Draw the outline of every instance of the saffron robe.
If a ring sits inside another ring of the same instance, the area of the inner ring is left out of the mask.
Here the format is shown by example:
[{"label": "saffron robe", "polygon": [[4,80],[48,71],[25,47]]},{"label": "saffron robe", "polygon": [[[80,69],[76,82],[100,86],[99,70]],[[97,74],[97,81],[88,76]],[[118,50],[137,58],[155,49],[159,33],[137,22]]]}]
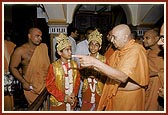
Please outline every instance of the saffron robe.
[{"label": "saffron robe", "polygon": [[[51,64],[50,64],[47,77],[46,82],[46,87],[49,93],[51,94],[50,99],[50,110],[61,111],[65,111],[66,109],[65,102],[64,104],[65,92],[65,74],[63,69],[61,60],[59,58],[58,60],[54,62]],[[77,63],[75,61],[71,60],[71,62],[70,60],[71,66],[73,70],[72,69],[73,83],[73,93],[74,93],[76,97],[77,95],[80,82],[80,75],[77,68]]]},{"label": "saffron robe", "polygon": [[110,56],[113,54],[114,50],[111,46],[112,45],[110,45],[104,55],[107,61],[108,61]]},{"label": "saffron robe", "polygon": [[109,64],[110,66],[123,72],[131,79],[142,88],[138,89],[139,90],[125,91],[118,90],[118,87],[125,85],[124,83],[120,84],[112,79],[108,78],[105,84],[102,95],[99,102],[98,109],[96,110],[101,111],[103,110],[108,111],[131,111],[135,110],[136,111],[141,110],[145,110],[145,90],[143,87],[147,86],[148,84],[149,79],[148,72],[148,64],[147,60],[146,51],[143,47],[143,46],[137,43],[135,43],[135,40],[131,40],[120,50],[116,50],[113,54],[109,59]]},{"label": "saffron robe", "polygon": [[159,106],[158,99],[157,101],[158,97],[158,90],[159,88],[163,88],[164,84],[164,74],[162,74],[164,70],[164,62],[163,57],[159,56],[158,55],[160,51],[161,51],[159,47],[155,49],[150,50],[152,49],[149,49],[148,51],[148,55],[149,69],[149,73],[156,73],[158,74],[154,76],[150,76],[149,84],[147,89],[146,91],[146,95],[145,110],[150,111],[158,111],[160,107]]},{"label": "saffron robe", "polygon": [[[13,52],[16,45],[12,42],[10,41],[4,40],[4,53],[7,53],[5,54],[4,55],[4,73],[8,72],[9,71],[9,67],[10,57]],[[13,95],[8,95],[4,96],[4,110],[7,111],[12,111],[14,106],[14,104]]]},{"label": "saffron robe", "polygon": [[40,45],[36,47],[32,56],[29,64],[25,75],[24,77],[30,84],[33,88],[33,91],[28,91],[24,90],[24,93],[27,100],[30,105],[34,100],[35,100],[45,87],[45,83],[48,70],[48,69],[50,62],[48,54],[48,49],[46,45],[47,44],[41,43]]},{"label": "saffron robe", "polygon": [[[102,94],[103,88],[107,77],[106,76],[101,74],[101,73],[97,71],[92,68],[84,68],[83,70],[82,68],[80,75],[81,73],[81,77],[83,80],[82,95],[82,104],[81,111],[90,111],[93,105],[94,104],[90,103],[91,99],[91,96],[92,92],[91,92],[89,84],[87,78],[90,76],[95,76],[93,77],[97,79],[97,83],[95,91],[95,108],[92,110],[96,111],[97,109],[98,104],[101,96]],[[106,63],[106,58],[103,56],[99,54],[97,58],[99,60],[103,62],[104,63]],[[93,87],[93,84],[92,85]]]},{"label": "saffron robe", "polygon": [[[4,54],[4,72],[5,73],[9,71],[9,67],[10,57],[13,52],[16,45],[12,42],[10,41],[4,40],[4,53],[6,52],[7,56],[6,58]],[[6,48],[5,49],[5,47],[6,47]]]}]

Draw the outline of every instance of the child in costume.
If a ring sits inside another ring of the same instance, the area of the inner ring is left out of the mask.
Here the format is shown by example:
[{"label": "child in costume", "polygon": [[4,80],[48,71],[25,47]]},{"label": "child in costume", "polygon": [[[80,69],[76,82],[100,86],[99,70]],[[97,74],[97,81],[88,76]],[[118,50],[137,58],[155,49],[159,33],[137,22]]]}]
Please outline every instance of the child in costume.
[{"label": "child in costume", "polygon": [[78,70],[77,69],[77,64],[75,61],[71,60],[72,54],[71,44],[67,37],[62,33],[61,32],[57,38],[56,36],[57,42],[56,49],[60,57],[59,59],[51,64],[50,64],[46,81],[46,87],[48,91],[51,95],[50,96],[50,110],[59,111],[73,111],[76,105],[77,99],[76,97],[77,95],[80,82],[80,75]]},{"label": "child in costume", "polygon": [[[82,102],[81,111],[96,111],[99,102],[100,96],[101,96],[105,81],[106,81],[106,76],[105,76],[100,73],[94,68],[90,67],[91,68],[85,68],[81,69],[81,78],[83,81],[83,85],[81,93],[82,97]],[[89,41],[89,49],[90,53],[89,55],[94,57],[103,62],[106,63],[106,61],[105,57],[98,53],[101,48],[102,42],[102,33],[101,35],[97,29],[93,31],[89,36],[88,43]]]}]

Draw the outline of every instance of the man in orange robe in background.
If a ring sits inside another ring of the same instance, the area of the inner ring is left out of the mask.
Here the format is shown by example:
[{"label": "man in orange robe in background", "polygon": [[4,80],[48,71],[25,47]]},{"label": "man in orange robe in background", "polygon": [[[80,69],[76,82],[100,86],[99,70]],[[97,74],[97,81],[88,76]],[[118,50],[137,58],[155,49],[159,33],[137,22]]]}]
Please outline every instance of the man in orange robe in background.
[{"label": "man in orange robe in background", "polygon": [[[50,62],[48,54],[48,49],[46,45],[47,44],[41,43],[42,39],[41,37],[42,35],[42,31],[37,28],[31,28],[30,30],[29,28],[28,38],[28,42],[17,48],[15,50],[11,58],[10,69],[12,73],[22,84],[24,91],[25,96],[30,106],[33,102],[38,96],[41,93],[45,86],[45,81],[47,74],[48,69]],[[22,73],[19,72],[19,65],[23,66],[22,67]]]},{"label": "man in orange robe in background", "polygon": [[162,74],[164,70],[164,61],[162,56],[159,56],[159,53],[162,51],[157,43],[159,39],[159,32],[156,30],[152,29],[147,31],[146,31],[143,37],[144,37],[144,45],[147,49],[148,55],[149,69],[149,73],[150,79],[148,87],[146,91],[146,97],[145,110],[150,111],[157,111],[161,109],[159,109],[158,96],[159,96],[158,93],[159,88],[163,88],[164,84],[164,75],[162,75]]},{"label": "man in orange robe in background", "polygon": [[[5,36],[4,45],[4,74],[8,74],[9,70],[10,57],[13,52],[16,45],[12,42],[9,40],[7,40],[7,37],[9,36]],[[4,110],[7,111],[12,111],[14,108],[14,104],[13,95],[9,93],[11,92],[9,90],[6,92],[5,90],[4,94],[5,92],[4,97]]]},{"label": "man in orange robe in background", "polygon": [[[160,87],[158,91],[158,96],[159,94],[158,100],[159,104],[161,107],[161,109],[164,109],[165,101],[164,97],[165,99],[166,96],[165,95],[166,89],[165,91],[165,86],[164,87]],[[160,29],[160,33],[159,40],[157,44],[160,46],[162,46],[163,49],[161,50],[164,51],[164,47],[165,39],[164,41],[165,37],[164,39],[164,32],[165,34],[164,29],[164,23],[163,23]],[[165,67],[165,70],[161,71],[163,72],[158,75],[163,76],[162,78],[165,79],[166,75],[165,77],[164,71],[167,69]],[[162,55],[163,57],[164,59],[164,55]],[[163,84],[165,85],[165,83]]]}]

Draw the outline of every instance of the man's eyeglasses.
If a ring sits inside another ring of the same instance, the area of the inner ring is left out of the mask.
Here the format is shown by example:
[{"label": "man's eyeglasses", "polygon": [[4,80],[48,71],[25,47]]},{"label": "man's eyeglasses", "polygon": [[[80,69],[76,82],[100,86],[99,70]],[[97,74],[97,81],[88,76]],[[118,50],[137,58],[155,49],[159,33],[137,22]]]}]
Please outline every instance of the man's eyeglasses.
[{"label": "man's eyeglasses", "polygon": [[115,36],[113,35],[111,35],[111,41],[112,43],[115,38]]},{"label": "man's eyeglasses", "polygon": [[164,42],[164,36],[162,35],[158,38],[163,42]]}]

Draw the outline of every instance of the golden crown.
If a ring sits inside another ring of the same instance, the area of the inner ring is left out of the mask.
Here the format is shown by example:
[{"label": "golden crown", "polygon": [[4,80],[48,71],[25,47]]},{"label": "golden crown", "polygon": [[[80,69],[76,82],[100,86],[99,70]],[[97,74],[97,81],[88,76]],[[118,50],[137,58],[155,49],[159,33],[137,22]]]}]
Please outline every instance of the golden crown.
[{"label": "golden crown", "polygon": [[66,47],[71,46],[71,44],[67,36],[62,33],[61,33],[56,37],[57,45],[57,50],[59,51],[65,48]]},{"label": "golden crown", "polygon": [[93,40],[97,41],[100,45],[101,47],[102,43],[102,36],[103,36],[97,29],[95,30],[90,34],[89,33],[88,40],[89,43]]}]

